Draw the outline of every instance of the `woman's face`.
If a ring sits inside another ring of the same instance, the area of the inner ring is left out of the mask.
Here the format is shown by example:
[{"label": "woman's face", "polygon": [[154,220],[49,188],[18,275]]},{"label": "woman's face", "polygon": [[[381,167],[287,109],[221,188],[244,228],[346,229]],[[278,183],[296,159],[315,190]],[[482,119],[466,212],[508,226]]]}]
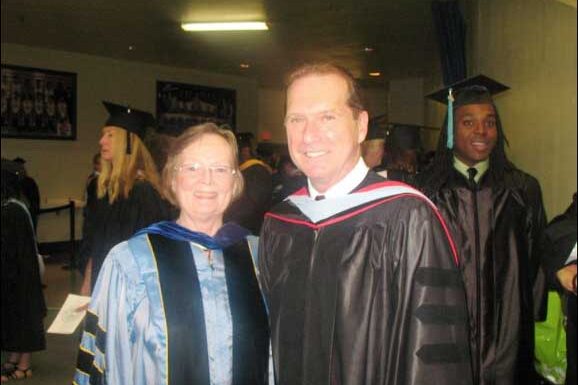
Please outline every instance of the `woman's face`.
[{"label": "woman's face", "polygon": [[192,143],[179,155],[172,186],[173,192],[181,211],[181,218],[184,222],[195,221],[207,221],[222,220],[223,215],[232,200],[236,179],[234,175],[235,171],[235,161],[230,146],[225,139],[217,135],[211,134],[206,134],[196,141]]},{"label": "woman's face", "polygon": [[101,159],[108,161],[112,161],[114,157],[114,141],[115,135],[119,134],[120,130],[112,126],[108,126],[103,128],[100,141],[99,140]]}]

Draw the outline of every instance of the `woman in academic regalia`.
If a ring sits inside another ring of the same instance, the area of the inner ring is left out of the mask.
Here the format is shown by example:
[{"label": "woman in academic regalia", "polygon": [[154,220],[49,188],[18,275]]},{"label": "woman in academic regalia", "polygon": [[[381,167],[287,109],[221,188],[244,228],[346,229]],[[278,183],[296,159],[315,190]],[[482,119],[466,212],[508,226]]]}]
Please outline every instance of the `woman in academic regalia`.
[{"label": "woman in academic regalia", "polygon": [[1,269],[2,273],[1,284],[1,301],[0,308],[2,309],[1,346],[2,351],[7,353],[7,360],[2,366],[2,383],[12,380],[24,379],[32,376],[31,363],[31,352],[44,350],[46,346],[43,319],[46,314],[46,306],[42,290],[38,257],[34,228],[30,214],[25,204],[20,200],[19,187],[19,176],[14,172],[16,165],[9,166],[10,161],[2,160],[1,191],[2,212],[1,231]]},{"label": "woman in academic regalia", "polygon": [[249,231],[233,223],[223,223],[223,214],[227,208],[242,192],[243,180],[237,161],[237,145],[233,134],[211,123],[187,129],[172,145],[163,174],[163,186],[167,196],[181,210],[177,222],[160,222],[143,230],[129,240],[114,247],[104,263],[90,303],[81,344],[75,383],[81,385],[92,383],[170,385],[259,385],[274,384],[269,376],[269,338],[267,314],[260,290],[255,267],[256,238],[249,236]]},{"label": "woman in academic regalia", "polygon": [[81,293],[88,296],[93,287],[105,257],[113,246],[129,238],[139,230],[153,223],[170,218],[169,204],[162,199],[158,169],[149,151],[143,141],[154,125],[154,119],[150,113],[106,102],[105,105],[110,115],[102,131],[100,142],[100,149],[102,169],[97,182],[97,199],[92,201],[87,207],[80,253],[80,270],[85,273]]}]

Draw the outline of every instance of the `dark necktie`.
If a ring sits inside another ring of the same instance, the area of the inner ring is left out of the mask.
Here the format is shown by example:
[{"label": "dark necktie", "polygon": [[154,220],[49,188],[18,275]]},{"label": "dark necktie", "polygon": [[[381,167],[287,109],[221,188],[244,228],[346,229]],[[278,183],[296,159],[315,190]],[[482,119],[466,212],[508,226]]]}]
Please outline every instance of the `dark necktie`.
[{"label": "dark necktie", "polygon": [[325,198],[325,196],[323,195],[319,195],[315,197],[314,200],[317,201],[324,200]]},{"label": "dark necktie", "polygon": [[478,170],[477,169],[472,167],[467,170],[468,172],[469,178],[469,182],[472,187],[476,187],[477,185],[475,178],[478,172]]}]

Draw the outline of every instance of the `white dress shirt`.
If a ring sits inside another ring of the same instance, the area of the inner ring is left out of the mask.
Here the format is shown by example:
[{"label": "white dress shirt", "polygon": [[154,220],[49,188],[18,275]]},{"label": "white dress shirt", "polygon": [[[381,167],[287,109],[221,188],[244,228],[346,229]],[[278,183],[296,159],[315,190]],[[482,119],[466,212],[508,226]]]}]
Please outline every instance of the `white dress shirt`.
[{"label": "white dress shirt", "polygon": [[365,163],[362,157],[360,157],[355,167],[340,181],[323,193],[318,192],[313,186],[309,178],[308,179],[308,185],[310,197],[314,199],[318,196],[323,196],[326,198],[330,198],[341,197],[347,195],[360,185],[367,175],[369,168]]}]

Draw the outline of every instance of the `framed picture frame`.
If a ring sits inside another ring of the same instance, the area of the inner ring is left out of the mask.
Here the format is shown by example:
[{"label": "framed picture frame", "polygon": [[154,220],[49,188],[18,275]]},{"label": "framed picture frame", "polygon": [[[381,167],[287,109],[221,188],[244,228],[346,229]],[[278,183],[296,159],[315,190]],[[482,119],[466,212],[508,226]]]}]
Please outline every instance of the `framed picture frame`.
[{"label": "framed picture frame", "polygon": [[211,122],[221,126],[225,126],[235,132],[236,118],[236,90],[230,89],[218,88],[164,81],[157,81],[157,89],[156,110],[159,127],[161,132],[170,135],[177,135],[190,126]]},{"label": "framed picture frame", "polygon": [[73,73],[12,65],[1,64],[1,101],[2,105],[1,138],[15,138],[61,140],[76,140],[76,89],[77,75]]}]

